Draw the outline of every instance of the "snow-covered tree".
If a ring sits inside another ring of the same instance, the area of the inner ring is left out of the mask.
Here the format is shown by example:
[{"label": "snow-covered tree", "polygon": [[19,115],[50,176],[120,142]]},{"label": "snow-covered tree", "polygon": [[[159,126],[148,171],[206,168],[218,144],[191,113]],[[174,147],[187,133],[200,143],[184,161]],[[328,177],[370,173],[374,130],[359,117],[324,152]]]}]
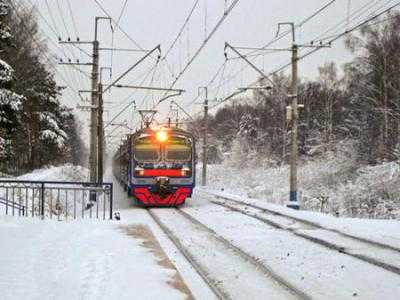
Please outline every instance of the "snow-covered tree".
[{"label": "snow-covered tree", "polygon": [[6,160],[6,156],[9,156],[11,151],[10,147],[11,141],[10,142],[17,120],[17,112],[21,105],[23,97],[17,94],[11,90],[11,83],[13,78],[14,70],[6,61],[1,58],[1,55],[4,50],[4,46],[9,43],[11,36],[10,29],[4,20],[8,17],[9,11],[9,4],[4,0],[0,0],[0,159]]},{"label": "snow-covered tree", "polygon": [[[74,150],[75,153],[84,153],[83,143],[79,142],[75,117],[59,101],[60,91],[55,81],[55,76],[50,69],[46,45],[39,32],[34,10],[29,10],[19,7],[17,11],[9,9],[8,3],[15,0],[0,0],[0,148],[0,154],[4,154],[0,161],[0,171],[11,173],[19,173],[42,167],[44,165],[63,163],[72,158],[72,147],[83,147],[81,151]],[[78,142],[72,146],[71,141]]]}]

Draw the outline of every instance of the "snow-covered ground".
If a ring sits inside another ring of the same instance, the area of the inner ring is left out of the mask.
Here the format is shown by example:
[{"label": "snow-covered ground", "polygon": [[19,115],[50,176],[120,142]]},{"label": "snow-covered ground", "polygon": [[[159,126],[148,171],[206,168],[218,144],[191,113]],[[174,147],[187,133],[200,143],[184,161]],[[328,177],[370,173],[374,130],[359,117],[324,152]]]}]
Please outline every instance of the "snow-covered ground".
[{"label": "snow-covered ground", "polygon": [[208,194],[225,197],[266,208],[273,211],[315,223],[323,227],[340,231],[349,234],[375,241],[381,243],[391,245],[400,249],[400,223],[398,220],[370,219],[336,217],[322,213],[307,211],[289,209],[283,206],[267,202],[261,199],[248,198],[243,196],[239,196],[223,191],[213,190],[209,188],[198,188],[198,191],[201,195],[203,190],[206,194],[202,196],[206,198]]},{"label": "snow-covered ground", "polygon": [[[65,221],[30,219],[0,215],[0,238],[2,242],[0,249],[0,299],[216,299],[214,294],[184,256],[146,211],[132,206],[132,201],[113,178],[108,168],[104,181],[114,181],[115,210],[121,213],[121,221],[77,220]],[[218,182],[213,181],[217,173],[222,174],[221,165],[211,168],[210,184],[213,188],[198,188],[183,210],[211,229],[208,233],[180,216],[172,209],[160,209],[154,210],[188,250],[207,270],[211,279],[234,299],[287,299],[290,295],[271,278],[264,275],[248,261],[228,249],[215,238],[214,234],[219,235],[254,258],[275,275],[287,281],[289,285],[313,299],[397,299],[400,292],[400,275],[388,270],[337,251],[308,241],[287,231],[272,227],[258,220],[211,203],[218,196],[232,198],[261,206],[277,212],[313,222],[323,226],[400,248],[400,225],[398,221],[343,218],[315,212],[290,210],[281,205],[267,202],[265,198],[257,199],[247,197],[244,186],[234,186],[234,173],[220,177]],[[18,179],[69,180],[85,180],[87,170],[66,166],[35,171]],[[373,247],[356,248],[362,244],[352,243],[344,246],[355,253],[369,253]],[[386,263],[397,265],[397,255],[383,257]],[[318,230],[307,228],[299,228],[311,235],[319,235]],[[218,184],[232,182],[231,186]],[[371,253],[375,258],[380,253]]]},{"label": "snow-covered ground", "polygon": [[135,221],[130,224],[123,224],[85,221],[73,222],[41,221],[5,218],[0,218],[0,238],[2,242],[0,250],[0,289],[1,299],[179,299],[185,299],[185,288],[180,290],[174,287],[177,273],[175,269],[161,263],[164,258],[156,255],[156,250],[143,245],[148,237],[143,238],[141,234],[141,224],[148,223],[136,215]]},{"label": "snow-covered ground", "polygon": [[[357,160],[352,143],[338,145],[335,151],[325,153],[324,156],[310,159],[306,162],[299,161],[298,178],[299,194],[303,209],[323,212],[331,214],[350,217],[400,219],[400,162],[383,163],[375,166],[363,166]],[[256,158],[251,161],[226,160],[221,165],[209,165],[208,170],[208,185],[215,190],[223,190],[232,194],[264,200],[266,202],[283,205],[289,198],[289,165],[278,166],[267,159]],[[201,166],[199,166],[199,176],[201,173]]]},{"label": "snow-covered ground", "polygon": [[[45,220],[6,216],[0,216],[0,238],[1,242],[0,253],[0,299],[193,299],[213,299],[213,295],[198,275],[174,247],[144,210],[131,207],[131,201],[117,184],[115,190],[115,209],[125,208],[121,211],[122,221],[81,220],[61,222],[54,220]],[[87,170],[66,165],[37,171],[17,178],[23,180],[83,180]]]},{"label": "snow-covered ground", "polygon": [[76,166],[69,164],[59,166],[52,166],[47,168],[36,170],[30,173],[25,174],[15,178],[17,180],[23,180],[52,181],[86,181],[88,178],[88,173],[89,175],[88,169],[80,166]]}]

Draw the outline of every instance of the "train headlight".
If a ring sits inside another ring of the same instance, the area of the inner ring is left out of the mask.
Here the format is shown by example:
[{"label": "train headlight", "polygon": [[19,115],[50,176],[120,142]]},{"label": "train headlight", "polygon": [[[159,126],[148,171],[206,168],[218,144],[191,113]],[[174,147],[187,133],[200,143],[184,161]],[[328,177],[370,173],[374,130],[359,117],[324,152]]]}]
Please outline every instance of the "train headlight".
[{"label": "train headlight", "polygon": [[184,176],[191,176],[191,170],[189,168],[185,167],[183,167],[181,171],[181,175]]},{"label": "train headlight", "polygon": [[135,168],[135,176],[144,176],[144,169],[142,168]]},{"label": "train headlight", "polygon": [[156,132],[156,139],[160,142],[162,143],[167,141],[168,139],[168,134],[166,131],[162,130],[161,130]]}]

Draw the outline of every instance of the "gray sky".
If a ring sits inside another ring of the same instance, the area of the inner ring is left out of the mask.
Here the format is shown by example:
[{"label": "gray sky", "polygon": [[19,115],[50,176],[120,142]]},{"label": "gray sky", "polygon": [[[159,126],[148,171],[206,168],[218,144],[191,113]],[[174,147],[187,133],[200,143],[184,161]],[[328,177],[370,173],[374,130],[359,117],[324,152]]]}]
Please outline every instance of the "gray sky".
[{"label": "gray sky", "polygon": [[[229,16],[193,63],[174,87],[185,89],[186,93],[175,99],[191,113],[198,112],[202,106],[195,104],[190,104],[197,95],[199,86],[207,84],[224,62],[223,51],[225,40],[236,46],[261,47],[273,38],[276,32],[278,22],[292,22],[299,23],[331,0],[240,0]],[[148,73],[155,63],[155,59],[149,59],[132,71],[121,83],[139,84],[168,87],[188,61],[223,14],[225,5],[229,6],[232,0],[200,0],[183,33],[165,60],[160,62],[152,72]],[[196,0],[129,0],[119,23],[126,33],[144,49],[151,49],[160,43],[164,55],[175,38]],[[47,39],[51,52],[61,58],[78,58],[82,61],[90,61],[89,57],[70,46],[59,46],[56,42],[59,34],[64,41],[68,36],[75,39],[77,31],[80,40],[94,40],[94,17],[104,15],[93,0],[24,0],[26,5],[36,5],[39,13],[38,19],[42,32]],[[296,31],[298,44],[307,43],[321,35],[325,37],[341,32],[364,19],[370,14],[393,5],[396,1],[384,0],[335,0],[337,1]],[[224,70],[220,72],[215,81],[210,87],[209,99],[223,98],[242,86],[248,85],[257,78],[257,74],[241,60],[231,60],[226,63]],[[107,112],[105,116],[106,121],[111,119],[130,101],[135,100],[139,108],[151,108],[163,93],[113,89],[105,98]],[[344,48],[342,39],[330,49],[321,50],[300,63],[299,68],[301,77],[314,78],[318,73],[318,66],[328,61],[335,61],[339,66],[352,58]],[[101,66],[110,68],[112,56],[113,78],[115,78],[141,57],[144,53],[110,52],[103,51],[100,58]],[[137,48],[135,44],[115,27],[113,44],[109,23],[105,21],[100,23],[99,37],[100,47]],[[74,90],[90,89],[90,82],[87,77],[69,67],[58,66],[57,79],[60,85],[65,85],[62,76]],[[251,58],[254,63],[267,73],[290,61],[290,52],[269,53]],[[97,0],[116,21],[126,0]],[[127,120],[130,126],[137,124],[138,118],[131,105],[115,122]],[[77,94],[69,88],[63,93],[63,102],[72,108],[80,102]],[[158,107],[160,111],[159,120],[164,122],[169,109],[169,101]],[[291,44],[289,35],[272,47],[287,47]],[[87,123],[88,113],[79,112],[79,116],[84,123],[86,135],[88,131]],[[103,75],[105,84],[110,78],[106,71]],[[91,52],[91,46],[82,46],[87,52]],[[91,67],[80,67],[89,74]],[[71,5],[72,16],[67,5]]]}]

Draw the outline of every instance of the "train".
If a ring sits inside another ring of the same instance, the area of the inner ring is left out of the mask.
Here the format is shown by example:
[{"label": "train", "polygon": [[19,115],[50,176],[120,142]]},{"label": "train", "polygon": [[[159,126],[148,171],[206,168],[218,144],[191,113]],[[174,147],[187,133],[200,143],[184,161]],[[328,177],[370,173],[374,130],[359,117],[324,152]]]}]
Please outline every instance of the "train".
[{"label": "train", "polygon": [[189,132],[179,128],[167,127],[163,127],[153,128],[147,127],[141,129],[130,135],[124,140],[113,157],[113,173],[115,177],[124,188],[129,197],[133,198],[135,204],[143,206],[170,206],[175,207],[183,205],[187,199],[191,197],[196,184],[196,158],[195,139],[193,135]]}]

